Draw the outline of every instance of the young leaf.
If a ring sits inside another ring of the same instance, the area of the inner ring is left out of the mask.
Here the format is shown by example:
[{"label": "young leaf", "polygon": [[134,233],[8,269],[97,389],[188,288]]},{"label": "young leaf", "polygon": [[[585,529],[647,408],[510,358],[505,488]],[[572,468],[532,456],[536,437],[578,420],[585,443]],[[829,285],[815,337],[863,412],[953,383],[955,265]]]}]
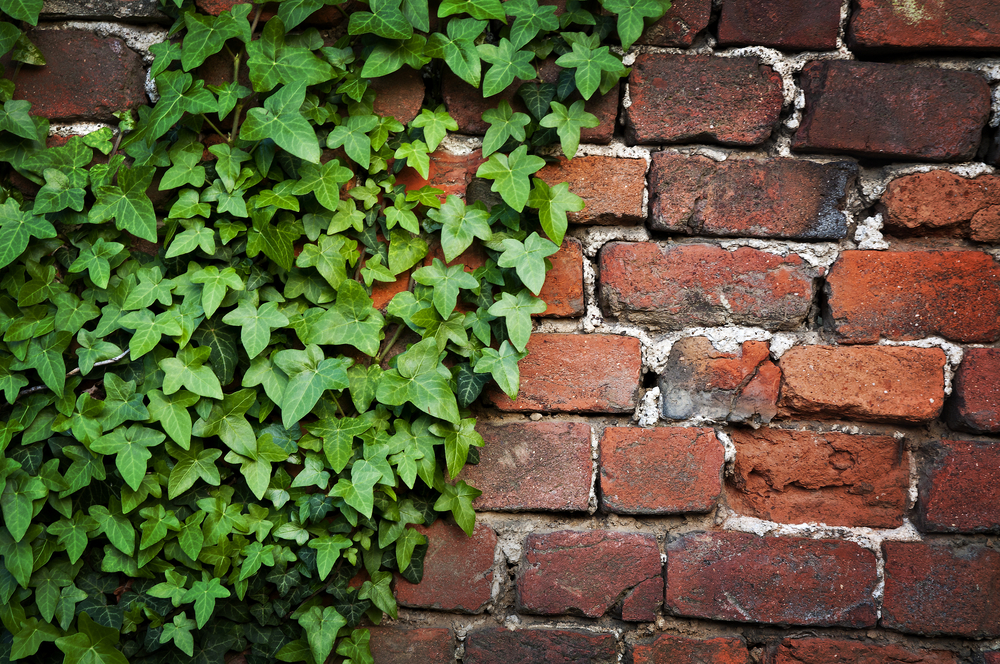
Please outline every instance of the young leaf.
[{"label": "young leaf", "polygon": [[601,0],[601,4],[605,9],[618,15],[617,28],[623,50],[628,50],[641,35],[644,27],[644,18],[658,19],[667,11],[665,5],[658,0]]},{"label": "young leaf", "polygon": [[522,242],[511,238],[503,240],[502,245],[504,251],[497,261],[500,267],[515,268],[517,275],[528,289],[536,295],[540,292],[545,280],[545,258],[557,252],[559,247],[550,241],[539,236],[534,232]]},{"label": "young leaf", "polygon": [[510,38],[515,48],[520,48],[532,40],[540,31],[555,31],[559,29],[559,22],[556,16],[557,7],[549,5],[538,6],[537,0],[510,0],[503,6],[508,15],[516,18],[511,27]]},{"label": "young leaf", "polygon": [[487,242],[492,238],[492,231],[489,222],[489,213],[476,207],[466,207],[465,203],[457,196],[449,195],[443,205],[437,210],[428,210],[428,217],[442,224],[441,235],[441,245],[446,261],[450,262],[454,260],[472,244],[474,237]]},{"label": "young leaf", "polygon": [[602,71],[617,72],[623,67],[621,61],[610,53],[608,45],[595,48],[591,48],[577,40],[572,46],[572,51],[561,56],[556,60],[556,64],[567,69],[576,68],[575,78],[579,92],[585,99],[589,99],[598,88],[600,84]]},{"label": "young leaf", "polygon": [[514,81],[515,77],[524,80],[530,80],[535,78],[537,73],[531,63],[534,57],[533,53],[526,51],[519,51],[507,38],[501,38],[499,46],[488,44],[478,44],[477,49],[481,58],[492,65],[485,75],[483,82],[483,95],[489,97],[501,92]]},{"label": "young leaf", "polygon": [[568,183],[563,182],[551,187],[541,179],[532,178],[533,186],[527,204],[531,207],[538,209],[539,221],[544,231],[555,244],[561,245],[568,225],[566,213],[570,211],[582,211],[585,207],[585,201],[574,193],[570,191]]},{"label": "young leaf", "polygon": [[434,151],[445,137],[448,130],[459,131],[459,125],[448,113],[442,105],[435,110],[423,109],[420,114],[411,122],[411,126],[423,128],[428,151]]},{"label": "young leaf", "polygon": [[305,350],[285,350],[277,352],[273,361],[290,377],[281,402],[283,424],[288,429],[311,411],[326,389],[346,389],[349,385],[347,369],[353,362],[347,358],[325,358],[322,350],[316,344],[306,346]]},{"label": "young leaf", "polygon": [[557,101],[551,101],[552,112],[541,119],[540,123],[541,127],[555,128],[560,139],[563,153],[568,159],[572,159],[576,152],[579,145],[581,129],[585,127],[590,128],[596,127],[600,124],[598,118],[584,110],[584,100],[577,100],[568,109]]},{"label": "young leaf", "polygon": [[219,578],[212,578],[207,581],[196,581],[181,599],[182,603],[194,602],[194,611],[197,624],[200,630],[205,625],[214,611],[216,599],[230,597],[231,593],[228,589],[222,586]]},{"label": "young leaf", "polygon": [[493,304],[489,309],[491,315],[504,318],[510,341],[518,351],[524,351],[531,332],[531,314],[545,311],[547,304],[535,297],[526,289],[522,289],[516,296],[509,293],[502,293],[501,299]]},{"label": "young leaf", "polygon": [[315,132],[307,119],[301,114],[300,109],[305,99],[306,85],[304,81],[286,84],[264,102],[264,109],[253,108],[248,111],[246,120],[240,129],[240,137],[246,140],[255,141],[270,138],[280,147],[303,160],[318,164],[320,160],[320,149]]},{"label": "young leaf", "polygon": [[459,480],[455,485],[443,484],[443,491],[432,508],[437,511],[451,511],[456,522],[468,535],[472,536],[475,523],[475,513],[472,507],[472,501],[479,496],[482,492],[470,486],[463,480]]},{"label": "young leaf", "polygon": [[226,314],[222,319],[226,324],[242,327],[241,340],[249,358],[253,359],[261,353],[269,344],[271,337],[271,331],[288,325],[288,318],[278,310],[278,304],[274,302],[266,302],[258,308],[253,305],[251,301],[245,299],[240,302],[238,308]]},{"label": "young leaf", "polygon": [[484,136],[482,150],[483,158],[488,157],[499,149],[512,137],[518,141],[525,141],[525,127],[532,121],[528,116],[519,112],[514,114],[508,100],[501,100],[497,108],[485,110],[481,119],[491,125]]},{"label": "young leaf", "polygon": [[494,180],[490,190],[499,193],[505,202],[518,212],[522,211],[527,201],[531,186],[529,177],[543,167],[545,163],[543,159],[534,155],[527,155],[527,146],[521,145],[508,155],[498,154],[493,154],[487,162],[479,166],[476,176]]}]

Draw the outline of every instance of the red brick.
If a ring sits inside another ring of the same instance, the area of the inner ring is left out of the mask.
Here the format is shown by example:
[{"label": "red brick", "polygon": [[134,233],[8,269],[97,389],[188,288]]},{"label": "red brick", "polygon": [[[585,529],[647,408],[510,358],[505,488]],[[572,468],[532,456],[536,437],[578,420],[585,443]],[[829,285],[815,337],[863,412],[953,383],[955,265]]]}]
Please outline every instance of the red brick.
[{"label": "red brick", "polygon": [[1000,268],[989,254],[973,251],[916,251],[910,252],[844,251],[831,268],[826,281],[832,324],[840,341],[848,343],[875,343],[881,338],[896,339],[914,339],[937,336],[960,342],[991,342],[1000,337]]},{"label": "red brick", "polygon": [[672,47],[686,47],[691,45],[698,34],[705,30],[710,22],[712,5],[711,0],[673,0],[670,8],[664,16],[651,25],[647,26],[642,35],[635,43]]},{"label": "red brick", "polygon": [[160,10],[158,0],[90,0],[83,2],[76,0],[45,0],[39,19],[43,21],[90,20],[116,20],[169,23],[171,19]]},{"label": "red brick", "polygon": [[511,631],[501,628],[472,631],[466,640],[464,664],[617,664],[618,660],[616,639],[612,634],[558,629],[526,629]]},{"label": "red brick", "polygon": [[1000,553],[984,544],[965,542],[890,542],[882,543],[885,560],[885,586],[881,624],[889,629],[926,635],[946,634],[971,638],[995,638],[1000,635]]},{"label": "red brick", "polygon": [[533,334],[527,346],[530,355],[519,363],[520,377],[520,391],[517,399],[512,401],[494,386],[487,387],[487,396],[498,409],[506,411],[577,412],[633,412],[636,402],[636,393],[640,383],[641,363],[640,341],[633,337],[615,335],[579,334]]},{"label": "red brick", "polygon": [[851,162],[819,163],[795,159],[772,158],[762,159],[728,159],[720,163],[704,157],[659,152],[654,154],[650,174],[650,227],[655,230],[694,235],[830,240],[844,238],[848,229],[844,208],[848,190],[852,187],[857,174],[857,166]]},{"label": "red brick", "polygon": [[990,109],[990,88],[982,77],[974,73],[892,64],[851,61],[810,62],[803,70],[801,82],[807,100],[801,125],[792,142],[792,150],[811,152],[834,152],[886,159],[903,158],[933,161],[959,161],[969,159],[976,153]]},{"label": "red brick", "polygon": [[954,377],[952,395],[947,405],[946,412],[950,428],[985,433],[1000,433],[1000,349],[992,348],[969,348],[964,351],[964,357]]},{"label": "red brick", "polygon": [[[78,30],[34,30],[28,36],[44,55],[48,64],[40,67],[23,65],[18,74],[14,98],[28,100],[32,105],[32,114],[51,119],[78,119],[116,121],[113,112],[140,107],[148,103],[145,87],[145,69],[141,57],[129,48],[124,41],[116,37],[100,38],[91,32]],[[6,77],[11,78],[14,71],[9,63],[6,68]]]},{"label": "red brick", "polygon": [[782,393],[779,405],[786,414],[878,421],[925,422],[935,419],[940,413],[944,398],[944,352],[937,348],[804,346],[790,349],[782,357],[779,364],[783,377]]},{"label": "red brick", "polygon": [[854,4],[855,10],[850,22],[848,36],[850,47],[864,50],[913,49],[962,49],[993,50],[1000,49],[1000,8],[994,0],[961,0],[945,2],[924,2],[914,5],[907,5],[889,0],[860,0]]},{"label": "red brick", "polygon": [[841,3],[837,0],[807,0],[793,4],[777,0],[724,0],[718,28],[719,44],[724,45],[760,45],[786,50],[831,50],[836,48],[840,24]]},{"label": "red brick", "polygon": [[1000,445],[994,442],[943,440],[930,450],[932,456],[928,460],[924,476],[921,480],[919,501],[921,530],[929,532],[1000,532]]},{"label": "red brick", "polygon": [[750,325],[776,329],[794,329],[803,323],[809,311],[813,296],[813,281],[820,273],[807,265],[796,253],[783,256],[745,247],[732,251],[708,244],[661,245],[654,242],[632,243],[613,242],[605,245],[600,252],[600,298],[603,311],[624,321],[676,329],[694,326]]},{"label": "red brick", "polygon": [[740,422],[749,421],[769,422],[775,416],[780,384],[780,372],[770,360],[768,343],[759,341],[745,341],[737,352],[717,351],[706,337],[687,337],[674,343],[658,382],[662,397],[662,414],[665,419],[685,420],[696,416],[710,420]]},{"label": "red brick", "polygon": [[477,522],[472,537],[468,536],[455,524],[440,519],[428,528],[418,527],[428,538],[428,549],[424,560],[425,570],[421,584],[413,584],[397,576],[395,586],[396,599],[401,606],[434,609],[463,613],[481,613],[491,598],[494,559],[497,542],[495,531]]},{"label": "red brick", "polygon": [[730,621],[861,628],[875,625],[876,615],[872,593],[877,583],[875,554],[853,543],[844,541],[765,537],[735,532],[704,532],[685,535],[667,545],[667,579],[665,609],[676,615]]},{"label": "red brick", "polygon": [[476,510],[522,511],[533,510],[558,511],[587,511],[592,478],[591,426],[583,422],[541,421],[492,425],[481,422],[476,427],[487,444],[481,449],[479,464],[465,466],[459,477],[483,492],[472,504]]},{"label": "red brick", "polygon": [[405,125],[410,123],[420,111],[425,95],[425,86],[420,72],[407,66],[387,76],[371,79],[369,83],[369,89],[376,93],[374,108],[375,114],[382,116],[392,116],[399,122]]},{"label": "red brick", "polygon": [[714,507],[721,491],[721,473],[724,462],[724,449],[711,428],[660,427],[649,429],[630,427],[607,427],[600,441],[600,482],[602,509],[621,514],[673,514],[689,512],[708,512]]},{"label": "red brick", "polygon": [[755,145],[764,142],[771,134],[778,120],[783,101],[781,79],[770,67],[761,65],[757,59],[657,54],[642,54],[637,57],[630,76],[629,92],[631,103],[627,110],[626,137],[637,144],[709,141],[732,145]]},{"label": "red brick", "polygon": [[1000,227],[996,214],[1000,209],[1000,176],[984,175],[970,179],[942,170],[903,176],[890,182],[879,204],[887,228],[893,231],[909,234],[945,233],[970,236],[977,241],[994,242],[1000,239]]},{"label": "red brick", "polygon": [[569,160],[562,158],[557,162],[546,166],[538,172],[537,176],[551,185],[567,182],[572,192],[583,198],[586,206],[581,212],[568,212],[567,217],[571,223],[594,224],[641,224],[645,216],[643,205],[647,165],[644,159],[627,159],[599,156],[586,156]]},{"label": "red brick", "polygon": [[553,268],[546,274],[545,283],[538,296],[548,305],[545,311],[533,316],[546,317],[572,317],[581,316],[585,310],[583,278],[583,252],[581,242],[575,238],[565,238],[559,250],[549,258]]},{"label": "red brick", "polygon": [[375,664],[409,664],[413,662],[424,664],[453,664],[455,657],[454,639],[450,629],[432,628],[409,629],[383,626],[381,627],[369,627],[371,635],[370,648]]},{"label": "red brick", "polygon": [[985,664],[1000,664],[1000,651],[993,651],[989,652],[984,652],[983,655]]},{"label": "red brick", "polygon": [[852,435],[846,433],[801,431],[762,428],[757,430],[733,429],[729,433],[736,448],[735,472],[727,484],[727,494],[730,507],[741,514],[781,523],[821,522],[828,525],[894,528],[901,526],[906,505],[909,480],[909,468],[903,457],[900,442],[890,436]]},{"label": "red brick", "polygon": [[656,539],[651,535],[605,531],[572,532],[562,531],[548,534],[531,534],[526,538],[524,560],[517,581],[517,602],[519,610],[529,613],[548,615],[573,614],[594,618],[602,616],[615,606],[624,593],[646,581],[663,575]]},{"label": "red brick", "polygon": [[408,190],[416,190],[428,185],[443,190],[442,201],[448,195],[456,195],[464,199],[468,185],[472,181],[479,166],[485,161],[482,157],[481,149],[476,149],[467,154],[455,154],[440,147],[429,155],[428,178],[424,178],[411,167],[407,166],[396,176],[396,182],[404,184]]},{"label": "red brick", "polygon": [[773,664],[829,664],[833,662],[850,662],[856,664],[952,664],[957,661],[955,654],[945,650],[912,649],[896,644],[880,645],[830,638],[793,638],[783,640],[777,651]]},{"label": "red brick", "polygon": [[665,634],[660,634],[650,641],[636,644],[632,649],[633,664],[700,664],[704,663],[723,664],[747,664],[750,660],[746,643],[742,637],[723,637],[707,639],[701,639]]},{"label": "red brick", "polygon": [[[517,91],[524,82],[517,80],[498,94],[484,99],[481,88],[475,88],[446,70],[441,83],[443,100],[449,112],[459,125],[459,132],[465,134],[484,135],[491,125],[482,119],[482,115],[486,110],[496,108],[501,100],[507,100],[516,112],[528,113]],[[598,117],[599,125],[593,128],[582,128],[581,133],[581,143],[608,144],[612,136],[617,116],[619,89],[617,84],[605,95],[596,94],[585,102],[585,110]],[[554,65],[554,59],[548,59],[538,68],[539,80],[554,84],[561,68]],[[575,92],[562,103],[569,105],[582,98]]]},{"label": "red brick", "polygon": [[622,601],[621,616],[622,620],[634,622],[651,622],[657,619],[657,610],[662,604],[664,593],[664,584],[662,575],[642,582],[626,595]]}]

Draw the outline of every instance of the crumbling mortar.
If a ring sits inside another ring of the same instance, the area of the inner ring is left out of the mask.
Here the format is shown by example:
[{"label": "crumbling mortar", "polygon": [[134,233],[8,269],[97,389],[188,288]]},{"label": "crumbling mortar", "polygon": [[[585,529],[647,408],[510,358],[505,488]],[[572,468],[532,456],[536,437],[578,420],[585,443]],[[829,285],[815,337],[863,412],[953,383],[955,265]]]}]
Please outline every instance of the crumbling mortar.
[{"label": "crumbling mortar", "polygon": [[962,347],[939,337],[934,336],[915,340],[896,340],[880,339],[877,345],[886,346],[907,346],[921,348],[939,348],[945,353],[946,361],[944,369],[944,394],[946,398],[951,395],[954,375],[963,358],[964,352]]}]

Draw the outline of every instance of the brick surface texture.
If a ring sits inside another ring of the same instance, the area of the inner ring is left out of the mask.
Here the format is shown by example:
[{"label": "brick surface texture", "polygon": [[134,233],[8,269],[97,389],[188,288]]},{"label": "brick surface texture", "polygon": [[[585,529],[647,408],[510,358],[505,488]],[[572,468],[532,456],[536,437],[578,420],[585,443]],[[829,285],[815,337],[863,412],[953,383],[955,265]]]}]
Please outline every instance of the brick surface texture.
[{"label": "brick surface texture", "polygon": [[[996,60],[1000,52],[1000,0],[674,0],[663,17],[649,18],[617,86],[584,102],[599,124],[582,130],[578,157],[543,148],[546,165],[536,176],[553,186],[565,181],[586,207],[569,213],[565,238],[548,271],[514,401],[491,383],[461,417],[475,417],[486,446],[456,477],[479,489],[477,526],[469,538],[445,512],[432,526],[415,526],[429,537],[422,584],[393,578],[400,616],[371,628],[374,664],[832,664],[1000,664],[1000,222],[1000,156]],[[50,122],[50,144],[152,106],[147,45],[174,22],[157,0],[44,0],[40,21],[26,32],[48,60],[47,67],[1,63],[19,98]],[[428,177],[396,164],[396,184],[493,206],[502,201],[480,177],[484,112],[503,100],[525,113],[519,80],[488,100],[442,64],[371,79],[375,113],[408,123],[423,109],[444,105],[460,128],[429,155]],[[578,32],[607,31],[613,54],[618,42],[613,13],[637,3],[540,0]],[[348,18],[379,3],[285,2],[317,8],[295,31],[318,31],[328,48],[348,32]],[[557,83],[562,45],[535,42],[537,83]],[[225,49],[190,73],[214,86],[232,81],[232,58]],[[0,178],[30,201],[40,189],[7,164],[20,158],[10,144]],[[379,310],[410,285],[412,269],[371,289]],[[439,17],[437,1],[431,6],[431,33],[489,3],[450,3],[453,16]],[[496,246],[471,248],[454,261],[472,271],[497,258]],[[154,183],[147,193],[163,220],[175,200]],[[91,231],[61,214],[51,220],[75,242]],[[220,15],[238,0],[195,0],[199,11]],[[508,36],[513,16],[490,22],[490,44]],[[354,187],[368,175],[340,150],[322,151],[355,169]],[[264,3],[254,38],[277,15],[278,3]],[[79,247],[53,255],[63,274]],[[326,99],[342,119],[348,112],[334,90]],[[253,92],[243,110],[261,107],[269,92]],[[525,209],[521,229],[535,231],[535,212]],[[208,146],[223,140],[207,129],[196,139]],[[244,57],[237,82],[252,89]],[[224,134],[234,126],[232,114],[215,121]],[[163,248],[143,242],[135,248],[155,257]],[[3,309],[13,316],[16,288]],[[425,261],[444,257],[433,245]]]}]

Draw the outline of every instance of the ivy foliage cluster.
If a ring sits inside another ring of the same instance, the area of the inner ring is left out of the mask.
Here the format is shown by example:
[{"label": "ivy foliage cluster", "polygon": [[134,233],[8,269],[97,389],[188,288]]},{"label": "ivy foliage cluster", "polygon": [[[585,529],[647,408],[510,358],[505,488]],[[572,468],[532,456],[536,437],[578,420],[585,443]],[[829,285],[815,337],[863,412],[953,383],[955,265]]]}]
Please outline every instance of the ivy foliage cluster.
[{"label": "ivy foliage cluster", "polygon": [[[160,0],[174,20],[169,41],[153,46],[156,106],[119,114],[120,124],[47,148],[48,123],[15,97],[16,68],[45,64],[21,29],[37,22],[43,0],[1,0],[0,49],[15,62],[13,80],[0,80],[0,159],[5,167],[0,195],[0,623],[0,660],[75,664],[218,663],[237,653],[247,662],[372,662],[365,625],[396,614],[392,573],[419,583],[428,540],[413,525],[430,524],[444,512],[471,534],[477,490],[454,477],[482,444],[469,408],[490,379],[513,399],[542,286],[549,261],[567,231],[566,213],[584,206],[565,184],[550,186],[533,175],[546,163],[531,150],[557,142],[572,158],[583,128],[597,125],[582,100],[607,91],[627,72],[612,44],[629,47],[667,5],[659,0],[568,1],[564,12],[532,0],[375,0],[349,15],[346,36],[331,44],[303,21],[327,0],[283,0],[271,20],[261,21],[262,5],[239,4],[217,16],[200,14],[191,0]],[[504,102],[489,112],[479,177],[489,180],[500,201],[490,209],[427,186],[408,191],[395,177],[407,165],[428,178],[431,154],[457,125],[442,106],[424,108],[409,125],[376,114],[369,80],[406,66],[432,73],[446,68],[490,96],[519,80],[526,114]],[[216,55],[232,60],[231,80],[207,86],[197,67]],[[404,285],[382,312],[373,305],[372,289],[402,279]],[[453,262],[477,241],[486,261],[473,271]],[[556,83],[539,82],[535,65],[550,56],[561,69]],[[35,184],[28,194],[14,187],[15,177]],[[252,89],[239,83],[246,67]]]}]

